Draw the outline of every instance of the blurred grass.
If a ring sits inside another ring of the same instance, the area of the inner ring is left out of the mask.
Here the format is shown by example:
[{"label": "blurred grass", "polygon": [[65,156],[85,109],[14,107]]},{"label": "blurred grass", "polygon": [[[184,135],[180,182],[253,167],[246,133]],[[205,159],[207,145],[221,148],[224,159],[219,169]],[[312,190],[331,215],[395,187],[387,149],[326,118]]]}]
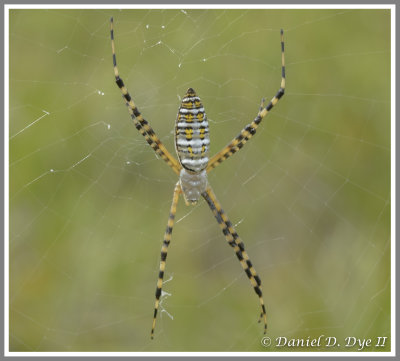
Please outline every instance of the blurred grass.
[{"label": "blurred grass", "polygon": [[[262,328],[257,322],[259,302],[205,203],[189,209],[180,201],[167,264],[165,291],[172,295],[163,302],[173,321],[163,312],[159,318],[154,342],[149,339],[160,250],[176,176],[157,158],[133,126],[114,81],[109,36],[109,18],[114,15],[117,58],[121,74],[140,109],[169,149],[174,150],[172,130],[180,98],[190,85],[201,97],[210,121],[211,153],[217,152],[256,115],[261,97],[272,98],[280,84],[279,28],[285,29],[287,76],[287,94],[261,125],[256,137],[237,154],[210,174],[210,184],[236,227],[263,282],[270,337],[304,338],[326,336],[372,338],[390,335],[390,12],[387,10],[10,10],[10,351],[302,351],[306,349],[266,348],[261,347]],[[389,351],[390,339],[387,347],[365,351]],[[333,351],[323,347],[311,351]],[[356,351],[340,347],[336,351]]]}]

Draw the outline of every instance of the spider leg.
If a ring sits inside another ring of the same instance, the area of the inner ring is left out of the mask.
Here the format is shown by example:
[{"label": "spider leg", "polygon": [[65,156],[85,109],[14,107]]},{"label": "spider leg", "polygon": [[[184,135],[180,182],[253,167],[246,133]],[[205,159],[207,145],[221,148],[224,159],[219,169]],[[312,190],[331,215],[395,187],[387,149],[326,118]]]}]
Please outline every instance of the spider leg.
[{"label": "spider leg", "polygon": [[154,313],[151,332],[151,338],[153,339],[156,322],[156,319],[162,292],[162,287],[167,255],[168,247],[170,243],[174,222],[179,195],[182,192],[179,180],[175,187],[167,225],[161,250],[161,258],[159,270],[159,274],[156,288],[155,297],[156,297],[155,304]]},{"label": "spider leg", "polygon": [[261,107],[255,119],[249,124],[244,127],[238,135],[219,152],[212,157],[209,161],[206,169],[207,173],[220,164],[225,160],[242,148],[245,143],[251,138],[255,135],[258,126],[262,120],[277,103],[284,94],[285,90],[285,71],[284,48],[283,30],[281,30],[281,49],[282,67],[281,84],[279,89],[275,96],[271,100],[264,108],[264,99],[262,100]]},{"label": "spider leg", "polygon": [[262,294],[261,281],[245,250],[244,245],[217,199],[210,186],[208,186],[205,192],[202,193],[203,198],[205,199],[213,213],[228,243],[233,249],[253,287],[256,294],[258,295],[261,308],[261,314],[260,318],[262,318],[264,322],[264,333],[266,333],[267,325],[266,312]]},{"label": "spider leg", "polygon": [[114,70],[116,82],[122,93],[122,95],[128,107],[128,109],[135,126],[144,137],[148,143],[153,149],[173,170],[177,174],[179,174],[181,167],[178,162],[165,147],[152,128],[149,123],[145,120],[136,106],[121,78],[120,78],[116,60],[114,37],[113,17],[111,19],[111,40],[113,60]]}]

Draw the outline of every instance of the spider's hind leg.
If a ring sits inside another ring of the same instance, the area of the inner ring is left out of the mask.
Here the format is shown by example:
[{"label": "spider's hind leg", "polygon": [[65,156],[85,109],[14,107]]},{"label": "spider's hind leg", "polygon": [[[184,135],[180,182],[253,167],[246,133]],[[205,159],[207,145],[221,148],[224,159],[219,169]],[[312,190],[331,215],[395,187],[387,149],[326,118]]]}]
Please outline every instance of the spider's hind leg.
[{"label": "spider's hind leg", "polygon": [[154,131],[147,120],[146,121],[134,102],[119,74],[116,58],[114,36],[114,27],[113,18],[111,18],[110,23],[111,44],[115,79],[116,83],[120,90],[134,124],[137,129],[145,138],[148,143],[153,149],[157,155],[161,157],[172,169],[177,174],[179,174],[181,167],[179,163],[166,148]]},{"label": "spider's hind leg", "polygon": [[285,93],[285,87],[286,81],[285,68],[284,47],[283,30],[281,30],[281,82],[280,87],[276,94],[266,106],[264,98],[258,113],[255,119],[244,127],[237,136],[220,151],[210,158],[206,170],[209,172],[238,151],[255,135],[258,127],[262,120],[271,110],[275,106]]}]

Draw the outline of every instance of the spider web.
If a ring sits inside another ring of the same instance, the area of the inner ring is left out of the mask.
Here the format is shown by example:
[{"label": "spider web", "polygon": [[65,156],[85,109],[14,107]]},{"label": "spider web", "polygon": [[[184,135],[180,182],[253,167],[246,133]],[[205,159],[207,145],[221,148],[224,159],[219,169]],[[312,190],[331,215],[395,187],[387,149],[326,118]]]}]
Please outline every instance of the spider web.
[{"label": "spider web", "polygon": [[[323,10],[179,10],[10,10],[10,97],[9,148],[10,154],[9,351],[357,351],[357,347],[344,348],[344,337],[370,338],[389,337],[385,348],[369,347],[366,351],[390,351],[391,324],[390,227],[390,10]],[[109,35],[109,19],[113,15],[115,23],[116,51],[120,72],[137,105],[169,150],[173,152],[173,126],[180,100],[187,88],[192,86],[202,99],[210,122],[211,155],[217,152],[256,116],[262,96],[270,99],[280,86],[280,27],[285,30],[287,93],[262,123],[256,135],[242,150],[209,174],[209,181],[245,245],[251,259],[262,280],[269,325],[268,336],[306,339],[323,335],[336,337],[341,347],[292,348],[262,347],[262,327],[257,321],[259,310],[258,299],[205,202],[187,208],[181,198],[168,256],[162,302],[153,342],[149,337],[162,238],[177,176],[158,158],[133,126],[114,80]]]}]

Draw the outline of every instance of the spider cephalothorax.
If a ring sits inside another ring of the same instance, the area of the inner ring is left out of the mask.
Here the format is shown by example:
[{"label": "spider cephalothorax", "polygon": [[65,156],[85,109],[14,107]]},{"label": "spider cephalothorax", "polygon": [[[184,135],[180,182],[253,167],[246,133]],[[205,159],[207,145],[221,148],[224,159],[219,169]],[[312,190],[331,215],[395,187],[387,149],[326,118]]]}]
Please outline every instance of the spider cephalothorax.
[{"label": "spider cephalothorax", "polygon": [[122,93],[123,97],[135,126],[153,149],[172,169],[180,177],[175,186],[170,212],[161,250],[161,258],[155,296],[156,296],[151,334],[153,339],[157,314],[159,307],[168,248],[171,238],[179,195],[183,194],[186,204],[196,204],[202,196],[212,211],[228,243],[234,250],[236,255],[259,298],[261,309],[260,319],[264,321],[264,334],[267,328],[266,312],[261,287],[261,281],[254,268],[245,250],[244,245],[220,204],[207,181],[207,173],[242,148],[245,143],[256,133],[257,128],[263,119],[285,93],[285,71],[283,33],[281,29],[281,55],[282,63],[281,84],[277,93],[266,106],[263,98],[258,114],[255,119],[243,128],[240,133],[219,152],[209,159],[208,152],[210,142],[207,118],[201,101],[192,88],[188,89],[182,100],[178,113],[175,129],[175,144],[178,160],[174,158],[159,139],[150,125],[143,117],[133,101],[119,74],[116,62],[113,25],[113,21],[111,17],[111,40],[115,80]]}]

